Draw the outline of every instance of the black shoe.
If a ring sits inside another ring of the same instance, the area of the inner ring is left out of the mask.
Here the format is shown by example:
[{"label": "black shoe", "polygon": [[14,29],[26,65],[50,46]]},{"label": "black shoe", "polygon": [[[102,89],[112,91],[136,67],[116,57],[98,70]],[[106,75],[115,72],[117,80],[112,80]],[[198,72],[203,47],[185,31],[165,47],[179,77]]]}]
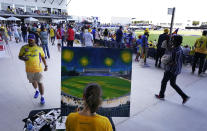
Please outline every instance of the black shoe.
[{"label": "black shoe", "polygon": [[184,104],[191,98],[187,96],[188,97],[184,98],[182,104]]},{"label": "black shoe", "polygon": [[155,94],[155,96],[157,99],[164,100],[164,97],[160,97],[160,95]]},{"label": "black shoe", "polygon": [[158,68],[161,68],[161,65],[159,63]]},{"label": "black shoe", "polygon": [[198,76],[199,77],[203,77],[206,76],[202,73],[199,73]]}]

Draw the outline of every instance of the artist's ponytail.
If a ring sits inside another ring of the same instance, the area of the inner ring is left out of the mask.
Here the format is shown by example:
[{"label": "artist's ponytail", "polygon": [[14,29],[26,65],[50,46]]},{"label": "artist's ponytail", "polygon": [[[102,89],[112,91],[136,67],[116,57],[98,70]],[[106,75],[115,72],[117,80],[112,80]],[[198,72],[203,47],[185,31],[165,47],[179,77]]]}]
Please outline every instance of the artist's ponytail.
[{"label": "artist's ponytail", "polygon": [[99,106],[99,104],[100,106],[102,101],[101,98],[102,92],[101,88],[98,84],[92,83],[88,85],[84,90],[84,94],[86,105],[90,110],[91,113],[93,113],[97,111]]}]

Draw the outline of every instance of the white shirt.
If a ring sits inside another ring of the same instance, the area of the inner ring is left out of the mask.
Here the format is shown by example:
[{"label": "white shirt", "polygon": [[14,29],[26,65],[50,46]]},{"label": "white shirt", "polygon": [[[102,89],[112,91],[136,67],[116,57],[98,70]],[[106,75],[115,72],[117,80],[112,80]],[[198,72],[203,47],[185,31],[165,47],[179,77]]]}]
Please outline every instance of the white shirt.
[{"label": "white shirt", "polygon": [[87,32],[88,33],[84,33],[83,37],[85,42],[85,46],[93,46],[93,35],[91,33]]},{"label": "white shirt", "polygon": [[16,26],[13,26],[14,33],[18,33],[17,29],[19,28],[15,25]]}]

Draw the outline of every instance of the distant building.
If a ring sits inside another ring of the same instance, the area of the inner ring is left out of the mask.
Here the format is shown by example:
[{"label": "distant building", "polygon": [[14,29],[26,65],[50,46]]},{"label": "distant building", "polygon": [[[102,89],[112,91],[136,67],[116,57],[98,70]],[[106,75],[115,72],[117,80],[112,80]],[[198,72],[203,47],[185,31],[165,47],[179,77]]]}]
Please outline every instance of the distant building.
[{"label": "distant building", "polygon": [[126,25],[131,24],[131,18],[129,17],[111,17],[111,24],[115,24]]},{"label": "distant building", "polygon": [[0,16],[6,17],[13,16],[17,17],[22,19],[28,17],[34,17],[44,21],[45,20],[50,21],[53,19],[66,19],[67,15],[68,17],[67,6],[67,1],[69,0],[0,0]]}]

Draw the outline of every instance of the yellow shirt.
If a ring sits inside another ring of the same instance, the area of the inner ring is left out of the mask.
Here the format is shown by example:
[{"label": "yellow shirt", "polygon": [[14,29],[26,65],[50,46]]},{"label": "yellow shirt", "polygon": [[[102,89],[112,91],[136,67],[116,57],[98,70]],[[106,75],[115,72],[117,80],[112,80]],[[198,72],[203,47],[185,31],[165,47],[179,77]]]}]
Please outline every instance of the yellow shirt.
[{"label": "yellow shirt", "polygon": [[50,37],[54,37],[55,36],[54,31],[54,29],[50,29]]},{"label": "yellow shirt", "polygon": [[45,57],[45,55],[43,51],[42,47],[36,46],[31,47],[28,45],[26,45],[22,47],[20,51],[19,56],[23,56],[24,55],[28,57],[29,59],[29,60],[25,62],[26,68],[26,72],[34,72],[32,73],[38,72],[42,72],[43,68],[42,67],[42,57]]},{"label": "yellow shirt", "polygon": [[195,47],[195,52],[202,53],[203,54],[207,54],[207,37],[205,36],[204,36],[200,37],[200,38],[196,40]]},{"label": "yellow shirt", "polygon": [[70,113],[67,118],[65,125],[66,125],[66,131],[112,131],[112,127],[110,122],[107,117],[102,116],[97,114],[94,116],[85,116],[81,115],[77,112],[75,113]]}]

